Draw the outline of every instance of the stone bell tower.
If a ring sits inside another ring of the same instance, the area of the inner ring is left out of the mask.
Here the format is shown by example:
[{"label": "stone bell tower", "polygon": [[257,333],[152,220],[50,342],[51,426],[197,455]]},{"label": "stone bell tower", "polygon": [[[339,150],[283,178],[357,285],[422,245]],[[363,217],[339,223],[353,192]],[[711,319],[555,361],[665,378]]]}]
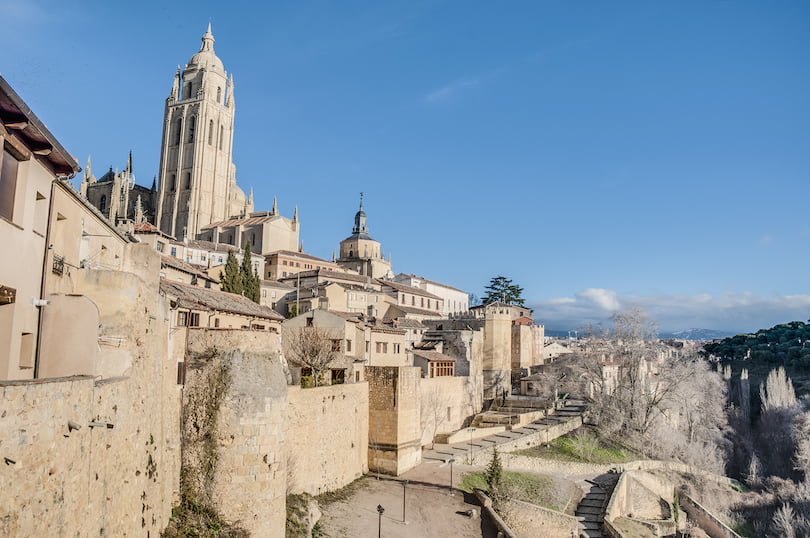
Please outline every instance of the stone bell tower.
[{"label": "stone bell tower", "polygon": [[194,238],[203,226],[252,210],[244,193],[236,184],[236,171],[232,159],[235,108],[233,76],[226,73],[222,62],[214,52],[214,37],[209,23],[198,52],[193,55],[183,69],[177,68],[170,94],[165,104],[158,193],[158,203],[156,224],[162,231],[179,239],[185,237]]}]

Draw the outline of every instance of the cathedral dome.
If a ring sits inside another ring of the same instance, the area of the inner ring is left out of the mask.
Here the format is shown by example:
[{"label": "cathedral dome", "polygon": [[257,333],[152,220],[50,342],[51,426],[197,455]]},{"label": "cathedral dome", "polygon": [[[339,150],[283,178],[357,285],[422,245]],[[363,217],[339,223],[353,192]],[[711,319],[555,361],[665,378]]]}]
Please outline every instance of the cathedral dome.
[{"label": "cathedral dome", "polygon": [[200,50],[191,57],[188,63],[188,67],[196,67],[216,70],[224,74],[224,66],[222,62],[217,56],[214,51],[214,37],[211,30],[211,26],[209,22],[207,31],[202,37],[202,42]]}]

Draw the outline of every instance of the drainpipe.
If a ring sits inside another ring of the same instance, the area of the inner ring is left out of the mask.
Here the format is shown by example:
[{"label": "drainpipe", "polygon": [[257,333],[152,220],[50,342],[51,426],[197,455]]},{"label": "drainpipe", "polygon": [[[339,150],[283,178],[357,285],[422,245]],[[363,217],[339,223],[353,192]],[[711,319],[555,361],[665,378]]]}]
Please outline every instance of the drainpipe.
[{"label": "drainpipe", "polygon": [[[45,236],[45,241],[44,256],[39,298],[42,299],[45,293],[46,278],[51,250],[50,239],[52,222],[55,188],[55,182],[60,180],[58,177],[51,182],[49,206]],[[39,370],[42,340],[42,332],[43,306],[39,306],[37,321],[37,343],[35,353],[33,379],[39,378]]]}]

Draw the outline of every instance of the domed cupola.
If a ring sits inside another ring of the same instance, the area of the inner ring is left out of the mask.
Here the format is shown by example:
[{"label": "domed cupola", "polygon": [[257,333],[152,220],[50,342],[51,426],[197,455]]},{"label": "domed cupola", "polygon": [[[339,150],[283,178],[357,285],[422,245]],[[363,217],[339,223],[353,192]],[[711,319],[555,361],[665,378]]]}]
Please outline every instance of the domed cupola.
[{"label": "domed cupola", "polygon": [[217,56],[214,51],[214,45],[215,39],[212,33],[210,21],[206,33],[202,36],[201,41],[202,41],[200,50],[191,57],[188,63],[188,67],[193,67],[210,69],[225,75],[224,67],[222,62]]}]

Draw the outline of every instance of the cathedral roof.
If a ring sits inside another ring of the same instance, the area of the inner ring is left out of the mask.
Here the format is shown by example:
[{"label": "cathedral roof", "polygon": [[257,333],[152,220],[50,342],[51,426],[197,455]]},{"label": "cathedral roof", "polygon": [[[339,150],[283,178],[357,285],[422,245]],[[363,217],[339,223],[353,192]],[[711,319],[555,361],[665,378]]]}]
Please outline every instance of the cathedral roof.
[{"label": "cathedral roof", "polygon": [[202,37],[201,49],[191,57],[188,63],[189,68],[192,66],[217,70],[224,74],[224,66],[222,62],[217,56],[214,51],[214,37],[211,30],[210,21],[206,32]]},{"label": "cathedral roof", "polygon": [[289,220],[279,215],[268,214],[263,216],[253,216],[234,218],[208,224],[202,227],[202,229],[207,229],[219,227],[226,227],[244,225],[255,225],[264,223],[279,219]]}]

